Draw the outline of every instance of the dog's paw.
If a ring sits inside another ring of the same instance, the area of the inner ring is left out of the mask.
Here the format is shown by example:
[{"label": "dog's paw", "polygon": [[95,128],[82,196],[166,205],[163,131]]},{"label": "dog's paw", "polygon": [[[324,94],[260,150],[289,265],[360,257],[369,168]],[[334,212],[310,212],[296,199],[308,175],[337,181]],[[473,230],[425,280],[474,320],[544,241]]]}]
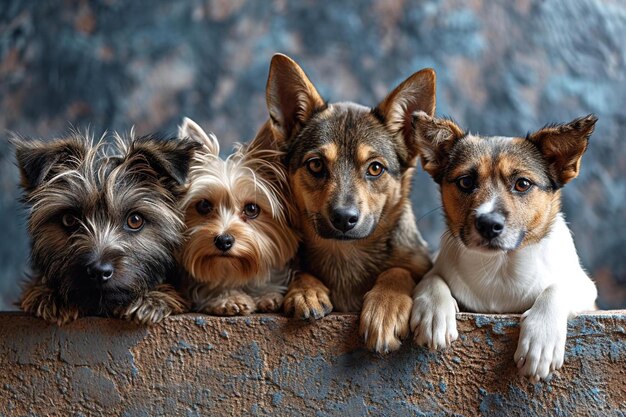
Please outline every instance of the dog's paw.
[{"label": "dog's paw", "polygon": [[[365,295],[361,314],[359,331],[365,342],[366,347],[370,350],[380,354],[387,353],[397,350],[401,346],[402,340],[408,335],[412,301],[410,293],[413,282],[408,271],[395,268],[402,275],[395,278],[390,275],[391,270],[386,272],[386,277],[381,276],[374,287]],[[393,283],[394,279],[398,282]]]},{"label": "dog's paw", "polygon": [[309,275],[303,274],[291,284],[287,293],[284,299],[284,312],[288,315],[305,320],[317,320],[329,314],[334,309],[330,299],[328,288],[315,278]]},{"label": "dog's paw", "polygon": [[256,302],[257,310],[264,313],[268,313],[275,312],[279,311],[282,306],[283,302],[283,295],[279,293],[276,292],[272,293],[264,294],[257,298]]},{"label": "dog's paw", "polygon": [[24,293],[20,301],[20,307],[27,313],[43,319],[48,322],[56,324],[60,326],[71,322],[75,320],[79,317],[79,311],[77,307],[67,305],[59,300],[52,290],[42,284],[38,284],[29,287]]},{"label": "dog's paw", "polygon": [[411,328],[414,334],[414,344],[421,346],[425,346],[432,350],[440,349],[449,347],[458,337],[456,319],[456,315],[458,308],[456,300],[448,293],[442,292],[432,287],[418,285],[414,293],[413,306],[411,314]]},{"label": "dog's paw", "polygon": [[412,301],[410,296],[402,294],[389,294],[379,290],[373,289],[365,295],[363,306],[360,318],[360,333],[364,338],[366,347],[371,350],[377,353],[388,353],[397,350],[400,346],[402,340],[409,334],[409,321],[411,310]]},{"label": "dog's paw", "polygon": [[547,379],[552,372],[560,369],[564,361],[567,327],[567,319],[556,319],[548,315],[535,312],[531,308],[522,315],[520,327],[520,336],[514,358],[521,375],[527,376],[533,382]]},{"label": "dog's paw", "polygon": [[206,313],[224,316],[247,315],[253,313],[256,309],[256,303],[249,295],[242,292],[236,292],[221,296],[212,303],[211,307],[207,309]]},{"label": "dog's paw", "polygon": [[181,314],[188,310],[186,303],[173,287],[167,284],[163,284],[158,286],[153,290],[147,292],[123,308],[115,312],[115,315],[123,319],[131,321],[144,325],[150,325],[158,323],[167,317],[174,314]]}]

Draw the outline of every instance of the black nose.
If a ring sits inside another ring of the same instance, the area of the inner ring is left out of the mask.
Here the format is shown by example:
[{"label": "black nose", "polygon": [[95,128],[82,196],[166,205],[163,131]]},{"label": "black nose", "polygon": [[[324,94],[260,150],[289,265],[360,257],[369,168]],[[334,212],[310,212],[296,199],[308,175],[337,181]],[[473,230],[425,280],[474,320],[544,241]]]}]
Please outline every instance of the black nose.
[{"label": "black nose", "polygon": [[341,231],[346,232],[354,228],[358,222],[359,218],[359,212],[356,207],[340,207],[332,210],[331,216],[331,222],[336,229]]},{"label": "black nose", "polygon": [[220,250],[224,252],[225,252],[231,249],[234,244],[235,240],[233,236],[229,234],[221,234],[223,235],[218,235],[215,239],[215,246]]},{"label": "black nose", "polygon": [[496,212],[489,213],[480,215],[476,218],[475,224],[476,228],[480,235],[487,239],[492,239],[498,237],[502,233],[504,229],[505,219],[503,215]]},{"label": "black nose", "polygon": [[112,278],[114,271],[113,265],[110,262],[96,261],[87,265],[87,273],[90,279],[96,282],[104,283],[105,282]]}]

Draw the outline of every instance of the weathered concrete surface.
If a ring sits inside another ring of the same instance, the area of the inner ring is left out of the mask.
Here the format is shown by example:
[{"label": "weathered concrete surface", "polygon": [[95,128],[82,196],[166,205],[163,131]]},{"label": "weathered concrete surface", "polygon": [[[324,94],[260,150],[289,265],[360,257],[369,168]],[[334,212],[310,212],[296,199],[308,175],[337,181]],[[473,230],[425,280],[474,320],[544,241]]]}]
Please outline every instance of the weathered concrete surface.
[{"label": "weathered concrete surface", "polygon": [[89,415],[151,416],[156,415],[338,415],[433,416],[456,415],[473,416],[584,415],[623,416],[626,412],[626,311],[581,316],[570,323],[565,367],[549,382],[533,384],[518,376],[512,360],[518,334],[518,316],[459,315],[460,340],[448,351],[436,353],[408,346],[387,357],[377,357],[364,350],[357,335],[357,317],[353,315],[332,315],[316,323],[310,324],[271,315],[234,318],[219,318],[200,315],[184,315],[171,318],[161,325],[149,329],[114,320],[87,317],[61,329],[16,313],[0,313],[0,416]]}]

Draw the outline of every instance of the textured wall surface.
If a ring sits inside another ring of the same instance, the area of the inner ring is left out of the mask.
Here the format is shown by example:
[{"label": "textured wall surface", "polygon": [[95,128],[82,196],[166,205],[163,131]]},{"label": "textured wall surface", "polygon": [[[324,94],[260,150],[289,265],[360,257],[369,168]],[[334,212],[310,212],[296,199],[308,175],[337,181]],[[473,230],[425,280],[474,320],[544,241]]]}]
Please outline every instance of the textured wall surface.
[{"label": "textured wall surface", "polygon": [[[80,1],[16,0],[0,3],[0,128],[46,138],[62,134],[70,123],[85,129],[89,124],[98,135],[105,129],[129,130],[133,124],[141,134],[156,131],[172,132],[184,114],[197,120],[226,143],[250,138],[266,117],[264,90],[270,56],[280,50],[299,61],[327,100],[351,100],[372,106],[405,77],[425,66],[434,67],[438,74],[438,114],[451,115],[470,130],[484,134],[522,135],[549,122],[565,121],[594,111],[600,119],[588,153],[583,159],[582,176],[564,189],[564,206],[583,262],[599,284],[601,307],[626,307],[626,153],[623,136],[626,119],[626,4],[616,0],[527,0],[504,2],[445,0],[417,1],[349,0],[340,2],[215,0],[211,1],[121,0]],[[17,297],[17,282],[26,262],[28,244],[17,199],[17,174],[7,142],[0,139],[0,304],[4,308]],[[420,169],[412,197],[420,228],[435,249],[442,227],[438,193],[429,177]]]},{"label": "textured wall surface", "polygon": [[169,415],[232,415],[403,416],[623,416],[626,412],[626,316],[622,310],[580,317],[570,322],[565,367],[548,382],[533,384],[519,377],[512,359],[518,335],[518,316],[483,316],[464,314],[459,316],[460,339],[448,351],[435,353],[407,345],[388,357],[377,357],[364,350],[357,335],[358,321],[355,315],[332,315],[316,323],[310,324],[269,315],[235,318],[219,318],[196,315],[176,316],[149,330],[116,320],[86,318],[60,329],[33,318],[7,313],[0,315],[0,416],[27,416],[109,415],[132,416]]}]

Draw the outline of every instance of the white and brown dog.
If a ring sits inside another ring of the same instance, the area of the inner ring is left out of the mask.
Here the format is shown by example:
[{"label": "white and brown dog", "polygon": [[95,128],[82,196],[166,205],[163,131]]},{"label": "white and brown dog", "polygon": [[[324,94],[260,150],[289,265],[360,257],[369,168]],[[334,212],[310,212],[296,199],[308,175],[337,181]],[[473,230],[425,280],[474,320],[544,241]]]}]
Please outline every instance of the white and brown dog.
[{"label": "white and brown dog", "polygon": [[462,310],[483,313],[522,313],[519,342],[514,358],[521,373],[535,381],[546,378],[563,365],[568,317],[585,310],[593,310],[597,292],[595,285],[582,268],[571,235],[561,211],[560,188],[578,175],[581,159],[597,119],[591,115],[577,119],[567,124],[549,126],[524,137],[483,137],[465,133],[453,121],[433,118],[423,113],[417,113],[415,121],[423,167],[440,186],[447,228],[442,238],[440,251],[433,268],[415,288],[411,323],[416,343],[434,349],[446,347],[458,337],[456,322],[457,302]]},{"label": "white and brown dog", "polygon": [[188,274],[183,291],[189,299],[194,311],[220,315],[245,315],[256,311],[273,312],[281,308],[289,277],[288,263],[296,253],[299,238],[290,226],[290,203],[285,169],[279,160],[280,154],[272,145],[272,136],[268,129],[263,129],[249,144],[240,146],[226,160],[219,157],[219,144],[215,136],[207,133],[192,120],[185,118],[179,132],[181,138],[191,138],[203,144],[191,164],[188,181],[188,192],[182,203],[187,229],[180,260]]}]

